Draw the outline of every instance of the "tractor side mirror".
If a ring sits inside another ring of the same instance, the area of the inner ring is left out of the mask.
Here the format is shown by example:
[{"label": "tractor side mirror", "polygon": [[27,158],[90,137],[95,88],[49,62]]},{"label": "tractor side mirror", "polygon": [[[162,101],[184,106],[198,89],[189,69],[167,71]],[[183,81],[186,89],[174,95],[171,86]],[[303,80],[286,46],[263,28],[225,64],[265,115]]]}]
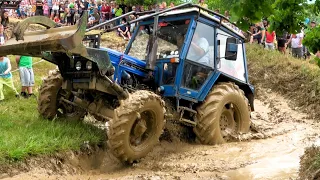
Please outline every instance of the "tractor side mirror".
[{"label": "tractor side mirror", "polygon": [[235,60],[237,59],[238,45],[238,40],[236,38],[232,37],[228,37],[227,39],[226,46],[225,59],[228,60]]}]

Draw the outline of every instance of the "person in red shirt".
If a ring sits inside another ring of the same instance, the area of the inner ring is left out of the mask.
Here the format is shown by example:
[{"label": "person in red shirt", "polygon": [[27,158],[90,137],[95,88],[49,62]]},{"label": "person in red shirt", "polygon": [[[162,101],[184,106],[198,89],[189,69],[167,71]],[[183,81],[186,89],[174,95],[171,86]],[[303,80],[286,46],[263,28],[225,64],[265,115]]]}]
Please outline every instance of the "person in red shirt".
[{"label": "person in red shirt", "polygon": [[101,11],[103,22],[110,19],[111,9],[110,5],[104,1],[102,2]]},{"label": "person in red shirt", "polygon": [[267,31],[266,32],[266,39],[265,48],[267,49],[274,50],[275,48],[274,42],[276,39],[276,34],[274,30],[272,33],[271,33]]}]

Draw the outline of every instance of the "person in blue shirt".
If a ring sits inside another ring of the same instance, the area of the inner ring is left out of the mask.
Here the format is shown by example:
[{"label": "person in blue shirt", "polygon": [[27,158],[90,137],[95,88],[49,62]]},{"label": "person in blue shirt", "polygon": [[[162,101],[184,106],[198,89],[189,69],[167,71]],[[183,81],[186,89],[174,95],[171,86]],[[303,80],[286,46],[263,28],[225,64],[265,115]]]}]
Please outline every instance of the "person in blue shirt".
[{"label": "person in blue shirt", "polygon": [[11,64],[9,58],[5,57],[0,57],[0,102],[4,100],[4,96],[3,89],[4,85],[6,86],[13,91],[14,91],[16,97],[19,97],[19,94],[14,86],[12,78],[11,69]]}]

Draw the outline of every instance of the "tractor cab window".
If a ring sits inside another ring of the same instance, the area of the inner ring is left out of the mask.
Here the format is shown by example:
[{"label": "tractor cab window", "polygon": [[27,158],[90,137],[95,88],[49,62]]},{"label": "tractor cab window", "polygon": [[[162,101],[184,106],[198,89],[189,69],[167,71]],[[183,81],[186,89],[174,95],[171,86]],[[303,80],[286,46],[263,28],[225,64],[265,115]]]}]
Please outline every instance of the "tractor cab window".
[{"label": "tractor cab window", "polygon": [[225,51],[226,53],[227,39],[232,36],[231,35],[217,28],[218,53],[217,56],[217,66],[218,70],[231,76],[243,81],[246,81],[245,74],[244,56],[243,53],[243,45],[240,39],[238,43],[237,42],[237,47],[238,51],[237,52],[237,56],[236,60],[229,60],[225,59],[226,55]]},{"label": "tractor cab window", "polygon": [[214,28],[211,26],[198,22],[192,40],[187,56],[187,60],[190,60],[212,68],[214,67]]},{"label": "tractor cab window", "polygon": [[199,90],[210,75],[213,71],[214,65],[214,27],[198,22],[188,52],[184,66],[183,78],[182,85],[185,87],[192,89]]},{"label": "tractor cab window", "polygon": [[[187,20],[170,21],[168,22],[163,20],[159,22],[157,35],[158,39],[158,46],[157,53],[158,59],[169,58],[173,56],[178,56],[184,43],[185,33],[186,35],[189,24]],[[152,39],[153,29],[153,24],[148,25],[141,25],[128,53],[128,55],[135,57],[141,60],[145,60],[147,55],[149,46],[153,45]]]}]

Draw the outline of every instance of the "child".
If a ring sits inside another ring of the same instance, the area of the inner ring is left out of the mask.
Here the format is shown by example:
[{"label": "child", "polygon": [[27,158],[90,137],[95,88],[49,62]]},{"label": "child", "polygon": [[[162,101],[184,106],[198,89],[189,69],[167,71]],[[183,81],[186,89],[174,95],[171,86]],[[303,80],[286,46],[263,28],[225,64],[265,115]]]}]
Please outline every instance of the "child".
[{"label": "child", "polygon": [[49,7],[47,3],[44,3],[43,7],[43,11],[44,15],[45,16],[49,17]]},{"label": "child", "polygon": [[88,18],[88,23],[89,27],[93,26],[93,25],[95,21],[95,16],[94,18],[93,14],[91,14],[89,20]]},{"label": "child", "polygon": [[[21,84],[22,84],[21,96],[25,98],[27,98],[31,96],[34,96],[32,89],[32,88],[34,85],[34,75],[32,65],[32,57],[28,56],[16,56],[16,59],[17,65],[19,68]],[[27,90],[27,94],[26,92]]]},{"label": "child", "polygon": [[17,98],[19,95],[15,87],[14,86],[12,78],[11,70],[11,66],[10,61],[7,57],[0,57],[0,102],[4,100],[3,87],[5,85],[11,89],[11,90],[15,92]]},{"label": "child", "polygon": [[54,22],[56,23],[60,23],[59,15],[57,14],[54,18]]},{"label": "child", "polygon": [[121,22],[123,24],[121,25],[125,25],[119,28],[118,29],[119,35],[122,36],[126,41],[128,38],[131,39],[131,35],[129,29],[126,25],[124,24],[126,24],[126,20],[124,17]]}]

